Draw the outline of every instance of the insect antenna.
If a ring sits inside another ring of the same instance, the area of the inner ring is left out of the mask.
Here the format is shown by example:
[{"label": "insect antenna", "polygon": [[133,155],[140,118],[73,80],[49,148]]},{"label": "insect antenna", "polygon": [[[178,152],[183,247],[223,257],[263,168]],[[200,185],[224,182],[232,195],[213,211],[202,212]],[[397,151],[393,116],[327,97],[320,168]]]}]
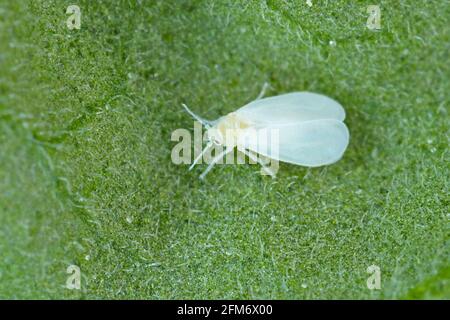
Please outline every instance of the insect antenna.
[{"label": "insect antenna", "polygon": [[184,104],[182,104],[182,105],[185,109],[192,117],[198,121],[207,128],[210,128],[212,124],[211,122],[205,119],[204,119],[197,115],[193,112]]}]

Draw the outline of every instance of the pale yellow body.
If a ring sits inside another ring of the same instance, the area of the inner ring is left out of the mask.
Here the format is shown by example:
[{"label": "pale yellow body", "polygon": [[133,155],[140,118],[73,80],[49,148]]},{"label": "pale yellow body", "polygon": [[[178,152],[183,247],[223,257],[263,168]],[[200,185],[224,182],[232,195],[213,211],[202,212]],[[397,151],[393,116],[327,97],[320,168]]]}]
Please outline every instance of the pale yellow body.
[{"label": "pale yellow body", "polygon": [[213,127],[208,130],[208,136],[209,140],[221,145],[232,148],[238,144],[238,140],[243,130],[250,128],[252,124],[240,117],[234,112],[233,112],[219,119],[217,123]]}]

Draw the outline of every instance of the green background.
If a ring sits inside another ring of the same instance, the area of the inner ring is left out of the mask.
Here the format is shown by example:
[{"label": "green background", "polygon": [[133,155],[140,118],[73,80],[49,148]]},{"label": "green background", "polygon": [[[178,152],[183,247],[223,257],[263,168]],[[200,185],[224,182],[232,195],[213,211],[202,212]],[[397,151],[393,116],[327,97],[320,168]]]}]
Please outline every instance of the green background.
[{"label": "green background", "polygon": [[[450,7],[446,1],[314,1],[311,8],[303,1],[1,1],[0,10],[0,298],[148,298],[152,299],[209,298],[343,299],[450,298],[448,163]],[[192,119],[180,108],[183,102],[205,118],[216,119],[256,98],[264,82],[271,84],[266,96],[305,90],[322,93],[339,101],[346,109],[351,141],[343,159],[330,166],[311,169],[282,163],[276,180],[260,175],[256,165],[216,166],[204,182],[197,179],[205,164],[189,172],[186,166],[171,163],[171,132],[178,128],[193,129]],[[372,31],[366,28],[368,4],[380,4],[382,30]],[[82,274],[81,290],[66,290],[67,268],[71,263],[80,267]],[[68,30],[66,7],[76,3],[81,9],[81,30]],[[381,268],[381,290],[369,290],[366,285],[370,264]]]}]

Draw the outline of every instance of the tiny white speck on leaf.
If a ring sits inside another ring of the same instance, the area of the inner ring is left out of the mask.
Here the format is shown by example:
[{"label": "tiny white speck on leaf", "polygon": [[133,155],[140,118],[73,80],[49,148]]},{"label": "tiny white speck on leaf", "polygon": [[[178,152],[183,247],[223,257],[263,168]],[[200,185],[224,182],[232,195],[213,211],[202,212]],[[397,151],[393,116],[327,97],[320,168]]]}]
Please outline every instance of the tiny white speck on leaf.
[{"label": "tiny white speck on leaf", "polygon": [[155,263],[150,263],[149,266],[152,267],[157,267],[161,266],[161,263],[157,262],[153,262]]}]

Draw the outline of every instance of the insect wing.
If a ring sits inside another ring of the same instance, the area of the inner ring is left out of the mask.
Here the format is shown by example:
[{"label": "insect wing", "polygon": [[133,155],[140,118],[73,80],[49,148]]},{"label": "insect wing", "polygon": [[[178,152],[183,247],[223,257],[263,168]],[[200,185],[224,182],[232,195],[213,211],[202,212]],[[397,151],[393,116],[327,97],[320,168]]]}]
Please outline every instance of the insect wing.
[{"label": "insect wing", "polygon": [[323,120],[316,120],[293,124],[281,125],[272,125],[262,128],[257,129],[256,133],[249,130],[239,141],[239,147],[248,149],[264,156],[281,161],[311,167],[315,167],[330,164],[339,160],[342,156],[349,142],[349,133],[347,127],[343,122],[332,119],[327,119]]},{"label": "insect wing", "polygon": [[256,100],[244,106],[236,111],[237,115],[246,120],[255,124],[289,124],[299,122],[323,119],[333,119],[341,121],[345,120],[345,112],[343,108],[339,103],[332,99],[323,95],[307,92],[295,92],[277,96]]}]

